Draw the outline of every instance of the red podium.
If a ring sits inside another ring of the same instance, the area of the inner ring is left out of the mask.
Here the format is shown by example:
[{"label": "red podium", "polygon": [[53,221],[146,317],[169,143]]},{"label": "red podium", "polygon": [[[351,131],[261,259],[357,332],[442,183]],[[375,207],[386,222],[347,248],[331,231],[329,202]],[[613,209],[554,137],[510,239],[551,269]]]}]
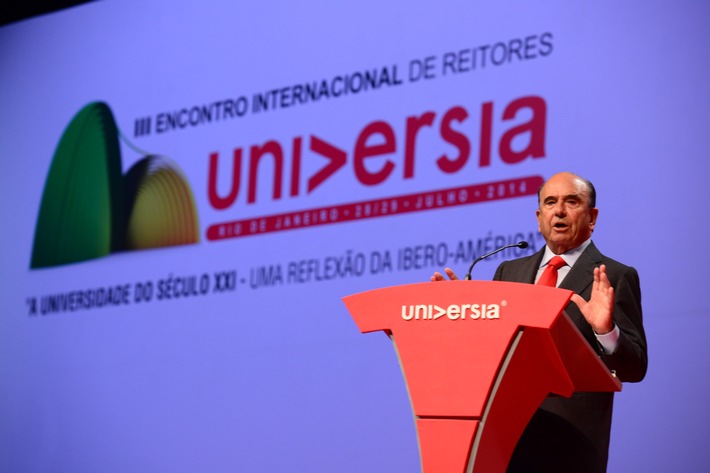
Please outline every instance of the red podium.
[{"label": "red podium", "polygon": [[563,311],[573,293],[568,290],[517,283],[485,281],[450,281],[389,287],[348,296],[343,299],[361,332],[385,331],[391,338],[403,371],[415,417],[423,473],[488,473],[505,472],[512,453],[527,423],[546,396],[553,394],[568,397],[575,391],[621,391],[621,384],[599,359],[578,330]]}]

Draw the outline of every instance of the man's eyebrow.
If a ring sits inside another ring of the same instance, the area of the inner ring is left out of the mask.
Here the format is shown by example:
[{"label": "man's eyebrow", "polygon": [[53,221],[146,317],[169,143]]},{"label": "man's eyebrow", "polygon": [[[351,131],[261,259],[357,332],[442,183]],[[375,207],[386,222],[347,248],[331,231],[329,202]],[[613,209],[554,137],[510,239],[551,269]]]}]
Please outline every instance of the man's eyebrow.
[{"label": "man's eyebrow", "polygon": [[564,200],[572,199],[581,200],[583,199],[581,195],[582,194],[568,194],[560,197],[555,195],[550,195],[544,198],[542,202],[546,202],[552,200],[556,200],[560,198]]}]

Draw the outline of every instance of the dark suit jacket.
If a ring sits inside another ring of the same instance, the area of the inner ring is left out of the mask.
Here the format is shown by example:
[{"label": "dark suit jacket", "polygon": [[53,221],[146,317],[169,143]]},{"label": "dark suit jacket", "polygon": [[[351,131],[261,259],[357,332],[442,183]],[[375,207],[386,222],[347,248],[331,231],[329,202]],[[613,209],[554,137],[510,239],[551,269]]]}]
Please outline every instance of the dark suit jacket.
[{"label": "dark suit jacket", "polygon": [[[613,393],[576,393],[570,398],[548,397],[531,420],[518,445],[508,468],[508,472],[543,473],[563,472],[576,473],[590,472],[601,473],[606,472],[613,403]],[[558,287],[573,290],[588,301],[591,294],[594,268],[604,263],[615,294],[614,323],[620,328],[620,336],[617,350],[612,354],[604,354],[595,337],[592,329],[574,303],[570,303],[565,311],[610,370],[615,371],[621,382],[638,382],[644,378],[647,367],[647,350],[645,334],[642,323],[641,294],[638,274],[634,268],[622,264],[601,254],[594,244],[590,243]],[[493,280],[533,283],[543,255],[544,249],[531,256],[504,262],[497,269]]]}]

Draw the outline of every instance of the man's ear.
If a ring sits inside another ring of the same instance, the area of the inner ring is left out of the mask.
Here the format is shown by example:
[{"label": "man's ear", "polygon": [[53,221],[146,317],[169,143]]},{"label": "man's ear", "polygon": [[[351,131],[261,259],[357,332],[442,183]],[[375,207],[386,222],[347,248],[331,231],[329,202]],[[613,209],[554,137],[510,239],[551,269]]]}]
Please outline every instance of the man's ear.
[{"label": "man's ear", "polygon": [[535,211],[536,218],[538,225],[538,231],[541,232],[542,232],[541,228],[540,221],[541,212],[539,208]]},{"label": "man's ear", "polygon": [[590,212],[590,224],[592,228],[593,229],[596,223],[598,215],[598,208],[591,208],[589,214]]}]

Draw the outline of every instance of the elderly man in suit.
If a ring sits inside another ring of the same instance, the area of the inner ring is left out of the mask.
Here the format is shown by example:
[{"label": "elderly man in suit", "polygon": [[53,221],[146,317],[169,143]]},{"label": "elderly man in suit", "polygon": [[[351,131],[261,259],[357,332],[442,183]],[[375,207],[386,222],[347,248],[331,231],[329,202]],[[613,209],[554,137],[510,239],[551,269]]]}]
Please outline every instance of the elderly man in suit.
[{"label": "elderly man in suit", "polygon": [[[647,367],[647,345],[643,327],[639,278],[636,270],[603,255],[591,240],[598,214],[595,188],[587,179],[565,172],[552,176],[540,189],[538,194],[539,206],[536,212],[539,229],[546,242],[545,248],[533,255],[502,263],[495,272],[494,280],[530,283],[544,283],[575,291],[565,311],[609,369],[615,372],[621,382],[638,382],[644,378]],[[507,472],[546,473],[605,473],[607,464],[614,393],[576,393],[570,398],[550,396],[545,400],[531,420],[521,438],[510,462]],[[433,281],[446,280],[438,271],[432,277]],[[449,279],[458,279],[452,270],[445,268]]]}]

